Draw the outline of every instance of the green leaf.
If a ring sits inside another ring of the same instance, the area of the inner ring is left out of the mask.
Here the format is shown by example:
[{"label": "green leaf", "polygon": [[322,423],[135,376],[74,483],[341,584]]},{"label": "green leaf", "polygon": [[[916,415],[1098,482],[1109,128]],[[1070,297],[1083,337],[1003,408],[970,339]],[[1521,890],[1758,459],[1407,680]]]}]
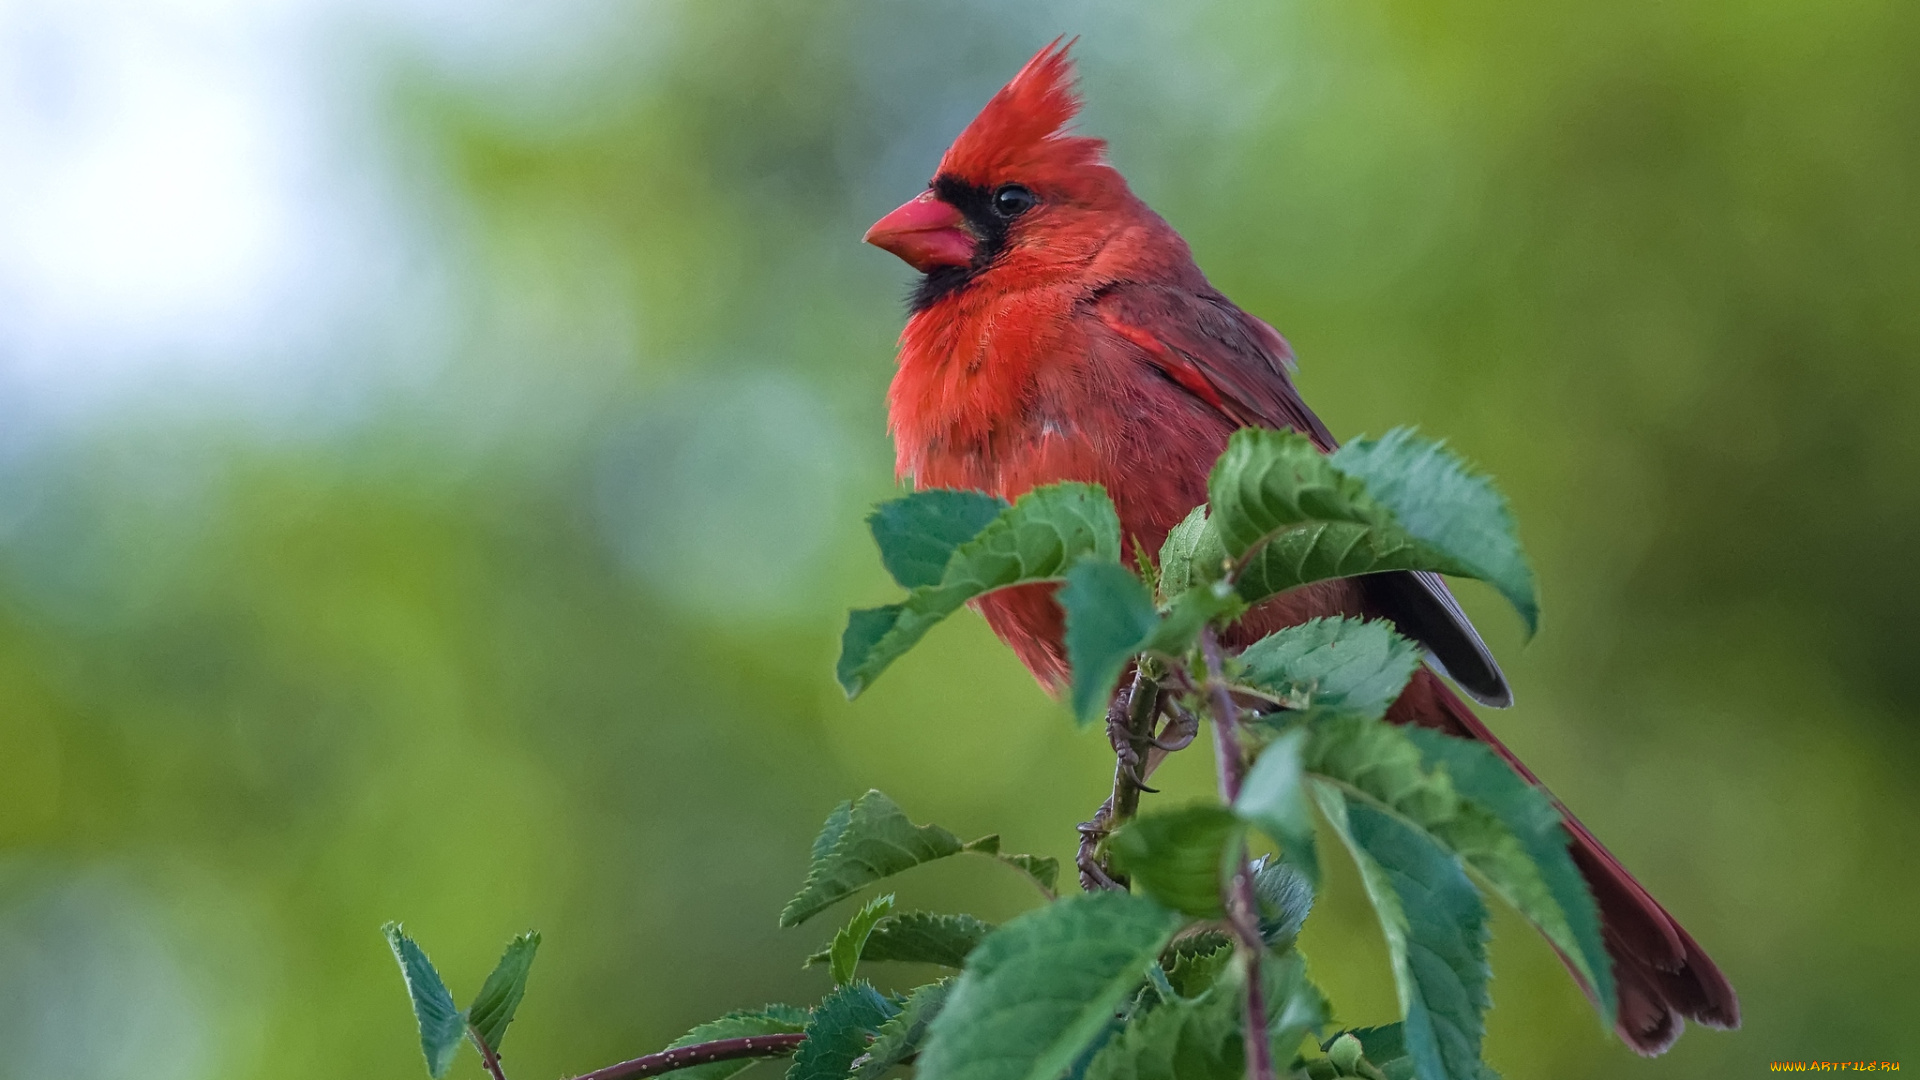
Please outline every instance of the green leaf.
[{"label": "green leaf", "polygon": [[810,850],[810,864],[818,862],[829,855],[851,823],[853,800],[844,800],[831,811],[820,832],[814,840]]},{"label": "green leaf", "polygon": [[[996,927],[970,915],[935,913],[915,911],[887,915],[876,923],[866,941],[861,959],[868,962],[891,961],[935,964],[957,969],[963,966],[966,956]],[[824,951],[809,958],[808,964],[827,961],[828,953]]]},{"label": "green leaf", "polygon": [[1271,948],[1284,951],[1292,946],[1312,908],[1314,898],[1313,885],[1297,867],[1287,860],[1263,857],[1254,864],[1253,885],[1260,908],[1258,928],[1263,938]]},{"label": "green leaf", "polygon": [[1068,897],[1014,919],[984,940],[972,954],[932,1027],[917,1064],[916,1080],[1055,1080],[1108,1026],[1119,1003],[1142,982],[1145,971],[1180,923],[1179,917],[1147,898],[1115,892]]},{"label": "green leaf", "polygon": [[1380,718],[1403,690],[1420,663],[1420,646],[1396,633],[1389,622],[1331,617],[1313,619],[1264,637],[1243,651],[1239,658],[1242,679],[1287,698],[1294,707],[1323,706]]},{"label": "green leaf", "polygon": [[[1306,770],[1340,782],[1389,809],[1461,858],[1505,901],[1536,927],[1576,968],[1610,1027],[1614,1009],[1612,968],[1601,938],[1597,907],[1567,849],[1568,839],[1556,808],[1543,790],[1529,784],[1485,746],[1431,732],[1347,715],[1329,715],[1310,720]],[[1466,798],[1458,786],[1464,781],[1473,786]]]},{"label": "green leaf", "polygon": [[1486,745],[1417,727],[1404,729],[1429,768],[1445,768],[1459,794],[1497,818],[1518,845],[1518,853],[1496,837],[1482,847],[1462,851],[1469,863],[1507,903],[1514,907],[1579,968],[1609,1029],[1615,1022],[1616,999],[1611,963],[1605,950],[1597,905],[1569,850],[1570,839],[1555,804],[1544,790],[1528,782]]},{"label": "green leaf", "polygon": [[1427,570],[1489,581],[1512,603],[1532,631],[1538,622],[1532,575],[1520,549],[1510,513],[1489,480],[1472,473],[1445,448],[1400,429],[1379,440],[1357,440],[1328,457],[1297,432],[1245,429],[1235,433],[1209,478],[1210,525],[1230,557],[1246,560],[1236,584],[1248,602],[1314,581],[1394,570]]},{"label": "green leaf", "polygon": [[1195,587],[1219,580],[1225,573],[1226,552],[1217,534],[1208,525],[1208,506],[1204,504],[1195,508],[1170,531],[1161,549],[1159,560],[1161,597],[1166,600],[1182,595]]},{"label": "green leaf", "polygon": [[1057,858],[1002,852],[998,834],[991,834],[966,843],[963,848],[966,852],[988,856],[1028,877],[1048,901],[1055,898],[1059,866]]},{"label": "green leaf", "polygon": [[1124,667],[1150,640],[1161,621],[1146,586],[1120,564],[1085,558],[1067,572],[1066,583],[1056,596],[1065,613],[1065,643],[1072,679],[1070,702],[1076,722],[1084,726],[1103,716]]},{"label": "green leaf", "polygon": [[1330,459],[1345,472],[1364,481],[1370,496],[1391,510],[1400,526],[1424,545],[1468,568],[1463,575],[1491,583],[1521,613],[1530,633],[1537,631],[1538,613],[1533,576],[1517,537],[1517,528],[1506,501],[1489,478],[1474,471],[1441,442],[1422,439],[1410,429],[1398,427],[1379,439],[1356,439],[1337,449]]},{"label": "green leaf", "polygon": [[894,894],[887,894],[870,900],[835,936],[828,950],[831,977],[837,986],[853,982],[855,971],[875,925],[892,910],[895,900]]},{"label": "green leaf", "polygon": [[1403,1013],[1405,1042],[1418,1080],[1477,1080],[1490,973],[1486,961],[1487,913],[1476,890],[1456,859],[1407,822],[1329,784],[1315,783],[1318,804],[1351,851],[1384,929]]},{"label": "green leaf", "polygon": [[964,847],[952,833],[936,825],[915,826],[898,806],[878,790],[871,790],[858,799],[835,809],[814,844],[814,856],[804,885],[781,913],[779,921],[782,927],[792,927],[869,884],[924,863],[955,854]]},{"label": "green leaf", "polygon": [[428,1072],[436,1080],[447,1072],[465,1032],[465,1019],[454,1004],[450,994],[439,974],[421,948],[406,935],[399,924],[390,922],[382,928],[402,972],[414,1010]]},{"label": "green leaf", "polygon": [[1001,862],[1018,870],[1030,878],[1049,899],[1053,899],[1057,886],[1059,863],[1057,858],[1049,856],[1044,857],[1028,854],[1014,854],[1002,853],[994,856]]},{"label": "green leaf", "polygon": [[1310,883],[1318,882],[1318,867],[1312,816],[1305,787],[1302,753],[1308,738],[1307,731],[1293,728],[1269,744],[1246,775],[1234,808],[1236,814],[1270,836]]},{"label": "green leaf", "polygon": [[1446,773],[1429,771],[1405,728],[1355,714],[1333,713],[1311,716],[1302,755],[1305,771],[1340,782],[1413,822],[1428,828],[1447,821],[1457,814],[1460,801]]},{"label": "green leaf", "polygon": [[1114,833],[1107,843],[1117,868],[1128,875],[1145,893],[1166,906],[1197,917],[1218,917],[1223,914],[1222,885],[1231,863],[1239,858],[1240,820],[1226,808],[1211,804],[1199,804],[1182,808],[1141,814]]},{"label": "green leaf", "polygon": [[902,1005],[900,1012],[884,1024],[864,1057],[857,1060],[851,1080],[876,1080],[894,1067],[905,1063],[919,1052],[933,1019],[943,1007],[955,981],[949,978],[914,989]]},{"label": "green leaf", "polygon": [[1211,949],[1193,949],[1174,952],[1171,963],[1165,965],[1165,975],[1170,985],[1176,993],[1185,998],[1197,998],[1206,992],[1229,967],[1234,957],[1234,947],[1230,939],[1217,932],[1208,932],[1208,939],[1214,943]]},{"label": "green leaf", "polygon": [[851,613],[836,671],[841,686],[851,698],[866,688],[891,662],[910,649],[933,626],[975,597],[1011,585],[1059,580],[1075,562],[1088,555],[1116,563],[1120,554],[1119,525],[1112,504],[1100,487],[1067,482],[1033,489],[988,523],[977,535],[954,549],[938,583],[916,585],[902,603]]},{"label": "green leaf", "polygon": [[939,584],[955,549],[976,536],[1010,505],[1001,498],[972,490],[930,489],[877,505],[867,520],[885,567],[898,584],[908,589]]},{"label": "green leaf", "polygon": [[467,1022],[473,1033],[490,1050],[497,1054],[505,1033],[524,994],[533,959],[540,942],[540,934],[530,931],[516,937],[510,942],[496,966],[467,1010]]},{"label": "green leaf", "polygon": [[1245,611],[1247,605],[1226,582],[1217,582],[1213,584],[1190,589],[1175,598],[1164,613],[1157,627],[1144,643],[1144,650],[1179,659],[1189,652],[1203,627],[1210,622],[1221,624],[1232,621]]},{"label": "green leaf", "polygon": [[[1087,1071],[1087,1080],[1238,1080],[1244,1073],[1245,976],[1229,945],[1214,977],[1197,996],[1182,998],[1132,1017],[1121,1034],[1100,1050]],[[1262,984],[1268,1006],[1266,1019],[1270,1042],[1280,1065],[1290,1061],[1307,1030],[1325,1021],[1325,1003],[1305,977],[1304,964],[1297,955],[1268,955],[1262,959]]]},{"label": "green leaf", "polygon": [[899,1009],[862,980],[838,987],[815,1008],[805,1027],[805,1038],[786,1074],[787,1080],[846,1080],[854,1061],[866,1053],[870,1042],[885,1023],[896,1015]]},{"label": "green leaf", "polygon": [[1268,1033],[1277,1061],[1283,1064],[1292,1060],[1307,1033],[1324,1025],[1328,1019],[1328,1007],[1324,997],[1307,976],[1305,960],[1298,952],[1290,951],[1283,954],[1270,953],[1262,958],[1263,985],[1268,1014]]},{"label": "green leaf", "polygon": [[[669,1045],[670,1049],[729,1039],[802,1032],[811,1017],[811,1010],[783,1004],[769,1004],[758,1009],[732,1012],[721,1018],[697,1026]],[[757,1059],[746,1058],[737,1060],[716,1062],[675,1070],[675,1080],[724,1080],[750,1067]]]},{"label": "green leaf", "polygon": [[[1239,1080],[1244,1074],[1243,1002],[1244,980],[1236,975],[1218,980],[1196,997],[1178,999],[1136,1016],[1094,1056],[1084,1080]],[[1223,963],[1219,973],[1230,972],[1232,965]]]}]

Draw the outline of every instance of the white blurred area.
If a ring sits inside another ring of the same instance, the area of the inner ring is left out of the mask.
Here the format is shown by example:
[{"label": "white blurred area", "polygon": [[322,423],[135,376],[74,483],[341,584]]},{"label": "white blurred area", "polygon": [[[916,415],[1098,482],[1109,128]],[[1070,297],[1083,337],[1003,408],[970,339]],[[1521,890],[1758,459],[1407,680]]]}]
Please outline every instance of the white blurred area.
[{"label": "white blurred area", "polygon": [[369,0],[0,0],[0,434],[85,418],[138,397],[165,410],[270,410],[282,419],[355,396],[369,379],[415,378],[444,357],[458,317],[448,280],[462,264],[460,231],[436,211],[432,177],[383,124],[380,80],[396,56],[477,97],[552,116],[576,113],[617,51],[623,72],[635,69],[636,43],[604,31],[610,4],[376,3]]}]

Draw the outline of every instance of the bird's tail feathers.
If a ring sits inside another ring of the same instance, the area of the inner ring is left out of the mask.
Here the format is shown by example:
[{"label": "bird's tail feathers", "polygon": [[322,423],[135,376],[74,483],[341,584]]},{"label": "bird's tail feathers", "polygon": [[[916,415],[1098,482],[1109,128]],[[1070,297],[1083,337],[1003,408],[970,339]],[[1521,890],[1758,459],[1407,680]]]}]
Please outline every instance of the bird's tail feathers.
[{"label": "bird's tail feathers", "polygon": [[[1695,941],[1566,807],[1554,798],[1570,837],[1570,854],[1591,888],[1600,912],[1604,944],[1614,964],[1618,1034],[1630,1047],[1647,1056],[1662,1054],[1675,1042],[1688,1018],[1709,1027],[1728,1029],[1740,1026],[1739,1002],[1728,981]],[[1387,717],[1398,723],[1413,723],[1487,744],[1522,777],[1545,790],[1531,771],[1493,735],[1466,704],[1432,671],[1422,668]],[[1593,991],[1569,963],[1569,967],[1590,997]]]}]

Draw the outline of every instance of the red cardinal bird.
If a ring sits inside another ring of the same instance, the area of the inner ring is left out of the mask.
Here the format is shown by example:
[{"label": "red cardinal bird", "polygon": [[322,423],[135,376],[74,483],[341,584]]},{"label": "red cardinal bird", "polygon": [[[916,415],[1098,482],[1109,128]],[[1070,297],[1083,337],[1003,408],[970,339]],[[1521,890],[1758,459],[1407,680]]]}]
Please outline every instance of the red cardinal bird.
[{"label": "red cardinal bird", "polygon": [[[1105,158],[1105,142],[1066,130],[1079,108],[1067,49],[1057,41],[1036,55],[987,105],[947,151],[928,189],[876,223],[864,238],[920,270],[888,399],[899,474],[920,486],[980,489],[1012,500],[1036,485],[1068,480],[1100,483],[1113,498],[1124,532],[1155,553],[1170,529],[1206,497],[1207,473],[1234,430],[1247,426],[1296,429],[1330,452],[1337,444],[1289,380],[1294,358],[1284,338],[1211,287],[1178,233],[1137,198]],[[1537,782],[1436,673],[1436,668],[1485,705],[1509,705],[1509,686],[1481,640],[1437,576],[1390,572],[1305,587],[1274,598],[1249,613],[1228,643],[1239,645],[1314,616],[1384,617],[1425,647],[1429,657],[1388,716],[1487,743],[1529,781]],[[1617,984],[1619,1035],[1636,1050],[1651,1055],[1668,1049],[1689,1019],[1721,1029],[1739,1025],[1738,1000],[1725,978],[1697,944],[1564,807],[1573,857],[1597,898]],[[1047,585],[991,593],[977,604],[991,626],[1044,685],[1057,690],[1066,680],[1062,613]]]}]

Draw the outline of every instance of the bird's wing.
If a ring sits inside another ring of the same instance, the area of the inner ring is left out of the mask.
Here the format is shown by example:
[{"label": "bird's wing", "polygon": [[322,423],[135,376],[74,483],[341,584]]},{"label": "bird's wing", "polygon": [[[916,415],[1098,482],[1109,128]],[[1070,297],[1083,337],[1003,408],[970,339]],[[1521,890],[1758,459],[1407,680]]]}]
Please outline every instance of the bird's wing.
[{"label": "bird's wing", "polygon": [[1107,327],[1136,346],[1170,379],[1239,426],[1299,430],[1327,453],[1338,446],[1332,435],[1298,395],[1288,374],[1294,364],[1291,349],[1280,334],[1217,294],[1206,295],[1175,287],[1129,283],[1109,286],[1092,299],[1092,310]]},{"label": "bird's wing", "polygon": [[[1294,362],[1290,347],[1279,333],[1216,293],[1129,282],[1107,287],[1090,300],[1091,310],[1107,328],[1137,346],[1168,379],[1213,408],[1238,427],[1287,428],[1303,433],[1326,453],[1337,448],[1336,440],[1298,394],[1289,375]],[[1512,703],[1511,691],[1493,656],[1440,577],[1425,572],[1387,572],[1358,578],[1367,605],[1426,648],[1433,662],[1480,703],[1500,708]]]}]

